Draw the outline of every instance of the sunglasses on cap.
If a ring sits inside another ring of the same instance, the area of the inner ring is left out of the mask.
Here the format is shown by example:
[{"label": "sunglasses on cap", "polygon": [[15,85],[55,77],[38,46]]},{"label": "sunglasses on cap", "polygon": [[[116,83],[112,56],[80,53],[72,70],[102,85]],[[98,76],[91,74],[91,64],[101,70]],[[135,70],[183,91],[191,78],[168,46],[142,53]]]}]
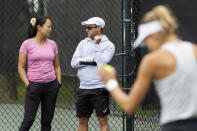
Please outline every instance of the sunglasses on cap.
[{"label": "sunglasses on cap", "polygon": [[87,26],[86,28],[87,30],[91,30],[93,28],[97,28],[99,26],[96,25],[94,26]]}]

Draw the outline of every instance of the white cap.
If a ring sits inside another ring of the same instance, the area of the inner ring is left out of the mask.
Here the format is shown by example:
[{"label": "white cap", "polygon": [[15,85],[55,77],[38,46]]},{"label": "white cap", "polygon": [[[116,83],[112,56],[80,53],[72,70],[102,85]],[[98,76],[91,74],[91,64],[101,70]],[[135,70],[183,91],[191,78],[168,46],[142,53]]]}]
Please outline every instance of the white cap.
[{"label": "white cap", "polygon": [[104,20],[102,18],[98,17],[94,17],[90,18],[86,21],[81,22],[81,25],[94,24],[98,26],[102,26],[100,27],[104,28],[105,24]]},{"label": "white cap", "polygon": [[138,36],[133,45],[134,50],[136,47],[137,49],[137,47],[142,45],[144,39],[150,35],[156,33],[160,32],[162,30],[162,26],[160,22],[158,21],[152,21],[144,24],[140,24],[138,28]]}]

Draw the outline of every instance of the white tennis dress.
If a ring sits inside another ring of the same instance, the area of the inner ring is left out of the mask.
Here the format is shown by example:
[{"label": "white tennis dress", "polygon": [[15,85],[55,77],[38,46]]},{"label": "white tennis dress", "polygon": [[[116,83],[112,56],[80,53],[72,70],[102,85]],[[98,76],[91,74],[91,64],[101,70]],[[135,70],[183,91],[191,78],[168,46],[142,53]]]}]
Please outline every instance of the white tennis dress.
[{"label": "white tennis dress", "polygon": [[161,80],[154,80],[155,86],[156,86],[156,90],[159,96],[161,105],[161,114],[160,121],[161,125],[178,120],[181,120],[191,118],[197,118],[197,61],[195,57],[192,45],[190,42],[182,41],[176,41],[178,42],[173,42],[165,43],[161,48],[165,50],[167,50],[171,53],[172,53],[176,60],[176,68],[172,74],[165,78]]}]

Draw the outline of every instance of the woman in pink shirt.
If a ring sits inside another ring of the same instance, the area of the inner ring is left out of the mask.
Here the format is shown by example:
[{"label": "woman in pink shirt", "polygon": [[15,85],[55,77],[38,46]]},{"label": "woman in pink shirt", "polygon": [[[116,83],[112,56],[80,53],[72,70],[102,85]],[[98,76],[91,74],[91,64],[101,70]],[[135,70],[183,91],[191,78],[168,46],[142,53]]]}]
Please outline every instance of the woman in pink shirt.
[{"label": "woman in pink shirt", "polygon": [[[59,89],[61,85],[61,71],[59,62],[58,51],[56,44],[53,40],[48,39],[48,38],[52,31],[51,27],[52,25],[51,20],[47,17],[42,17],[38,18],[31,18],[28,33],[29,39],[25,40],[22,44],[19,52],[18,69],[19,74],[26,87],[25,106],[25,110],[23,122],[21,124],[19,131],[28,131],[32,125],[35,119],[39,104],[41,103],[41,131],[51,131],[51,124],[53,117],[55,108],[56,100]],[[26,71],[26,63],[27,65],[27,74]]]}]

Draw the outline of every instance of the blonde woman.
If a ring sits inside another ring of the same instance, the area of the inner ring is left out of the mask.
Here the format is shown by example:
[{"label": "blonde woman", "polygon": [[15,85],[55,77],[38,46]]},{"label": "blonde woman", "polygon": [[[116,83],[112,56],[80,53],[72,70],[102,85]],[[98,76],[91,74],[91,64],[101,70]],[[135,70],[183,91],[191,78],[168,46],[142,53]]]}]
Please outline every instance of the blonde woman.
[{"label": "blonde woman", "polygon": [[141,64],[140,64],[136,80],[131,89],[130,93],[127,95],[120,89],[116,79],[116,72],[114,68],[109,66],[110,65],[101,66],[98,68],[100,76],[106,85],[107,89],[112,95],[115,99],[118,104],[123,108],[126,113],[130,114],[134,113],[137,108],[140,104],[146,95],[152,80],[154,81],[156,90],[160,99],[161,103],[161,115],[160,122],[162,126],[162,131],[196,131],[197,127],[197,59],[197,46],[190,42],[181,40],[175,33],[178,26],[175,18],[167,7],[159,5],[154,8],[150,11],[146,13],[141,22],[138,29],[138,37],[134,44],[134,48],[141,46],[143,42],[150,51],[142,60]]}]

